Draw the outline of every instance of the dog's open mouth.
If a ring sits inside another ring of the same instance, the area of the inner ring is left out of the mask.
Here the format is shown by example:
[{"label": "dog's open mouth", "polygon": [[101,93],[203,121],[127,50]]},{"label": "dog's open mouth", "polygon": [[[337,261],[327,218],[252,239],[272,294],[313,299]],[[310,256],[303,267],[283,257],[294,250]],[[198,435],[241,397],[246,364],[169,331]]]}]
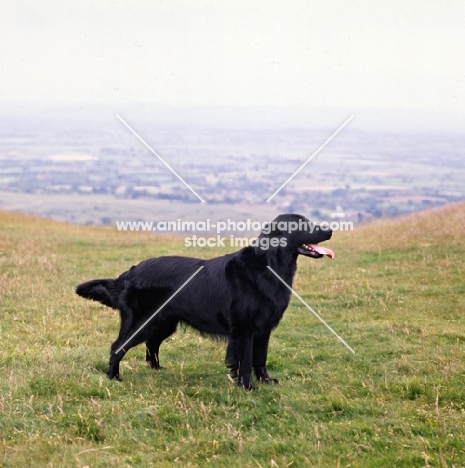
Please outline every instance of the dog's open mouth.
[{"label": "dog's open mouth", "polygon": [[317,244],[302,244],[298,250],[300,254],[317,258],[320,258],[325,255],[332,259],[334,258],[334,252],[330,249],[321,246]]}]

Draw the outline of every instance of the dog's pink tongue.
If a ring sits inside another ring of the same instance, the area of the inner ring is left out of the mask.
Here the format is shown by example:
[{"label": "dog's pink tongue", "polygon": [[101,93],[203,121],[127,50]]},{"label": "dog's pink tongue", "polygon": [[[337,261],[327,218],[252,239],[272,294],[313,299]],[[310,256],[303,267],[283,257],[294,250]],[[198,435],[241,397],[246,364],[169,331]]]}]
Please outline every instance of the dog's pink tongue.
[{"label": "dog's pink tongue", "polygon": [[310,244],[310,248],[311,246],[315,251],[319,253],[319,254],[326,255],[331,259],[335,258],[334,257],[334,252],[330,249],[323,247],[317,244]]}]

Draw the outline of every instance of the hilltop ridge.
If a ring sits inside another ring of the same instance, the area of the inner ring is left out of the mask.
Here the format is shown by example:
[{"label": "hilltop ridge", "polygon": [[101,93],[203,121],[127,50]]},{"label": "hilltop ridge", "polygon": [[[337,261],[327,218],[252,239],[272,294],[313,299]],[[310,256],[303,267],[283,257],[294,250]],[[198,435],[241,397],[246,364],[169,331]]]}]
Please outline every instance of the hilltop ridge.
[{"label": "hilltop ridge", "polygon": [[[429,209],[414,213],[391,218],[385,218],[368,223],[359,224],[355,223],[354,236],[363,231],[363,237],[369,237],[370,239],[366,246],[370,246],[374,242],[381,242],[387,246],[396,245],[401,246],[415,239],[438,239],[443,236],[447,236],[447,241],[455,243],[463,238],[461,229],[465,228],[465,202],[458,202],[439,207]],[[0,223],[5,227],[23,226],[40,227],[47,229],[53,228],[63,232],[69,231],[78,232],[93,232],[98,231],[110,233],[117,230],[110,226],[103,226],[93,227],[77,225],[66,222],[53,220],[37,216],[10,211],[0,210]],[[127,231],[119,234],[123,236],[135,234],[146,238],[147,233]],[[177,237],[171,233],[160,237]],[[299,213],[310,218],[308,213]],[[154,236],[149,232],[149,238]]]}]

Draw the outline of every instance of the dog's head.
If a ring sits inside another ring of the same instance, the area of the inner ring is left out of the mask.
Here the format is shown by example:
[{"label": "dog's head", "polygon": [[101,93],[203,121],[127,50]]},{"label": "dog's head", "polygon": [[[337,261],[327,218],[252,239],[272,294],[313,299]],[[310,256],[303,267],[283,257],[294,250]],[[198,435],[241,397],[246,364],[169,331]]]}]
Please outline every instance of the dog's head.
[{"label": "dog's head", "polygon": [[326,255],[332,259],[335,256],[333,251],[319,245],[319,243],[330,239],[332,235],[332,230],[325,226],[321,226],[313,223],[304,216],[296,214],[281,214],[263,228],[262,232],[256,241],[255,249],[258,254],[263,253],[270,249],[275,249],[280,248],[288,251],[295,255],[303,255],[314,258],[320,258]]}]

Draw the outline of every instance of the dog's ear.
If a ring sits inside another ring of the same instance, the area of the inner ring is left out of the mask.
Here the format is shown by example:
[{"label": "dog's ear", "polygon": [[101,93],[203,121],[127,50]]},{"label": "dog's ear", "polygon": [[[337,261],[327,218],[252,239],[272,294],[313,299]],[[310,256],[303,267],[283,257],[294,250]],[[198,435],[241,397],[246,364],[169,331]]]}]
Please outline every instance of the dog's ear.
[{"label": "dog's ear", "polygon": [[259,237],[265,236],[268,237],[279,237],[282,233],[282,232],[278,227],[277,223],[274,220],[273,222],[269,222],[265,224]]},{"label": "dog's ear", "polygon": [[270,243],[271,239],[276,238],[282,237],[283,233],[277,226],[276,223],[267,223],[264,227],[259,237],[253,241],[252,246],[254,247],[254,251],[257,256],[261,256],[265,255],[268,251],[272,249],[276,249],[276,247],[271,246]]},{"label": "dog's ear", "polygon": [[260,257],[266,254],[267,249],[262,248],[260,245],[260,237],[254,240],[252,245],[254,246],[254,252],[256,256]]}]

